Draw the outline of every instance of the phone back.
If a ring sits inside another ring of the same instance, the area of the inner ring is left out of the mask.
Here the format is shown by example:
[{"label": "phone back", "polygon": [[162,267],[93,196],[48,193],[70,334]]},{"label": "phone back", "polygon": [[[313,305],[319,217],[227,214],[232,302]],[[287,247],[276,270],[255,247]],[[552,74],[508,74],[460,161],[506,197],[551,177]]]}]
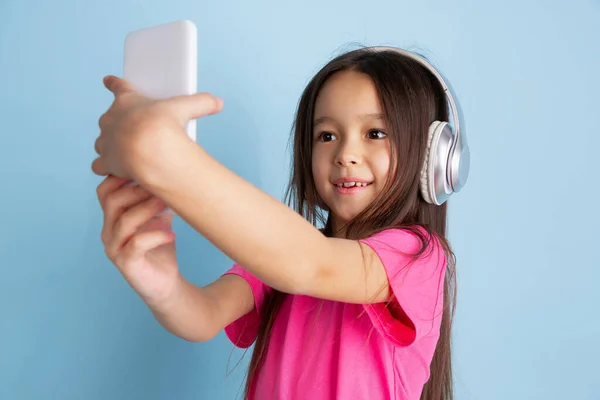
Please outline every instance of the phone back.
[{"label": "phone back", "polygon": [[[154,26],[130,32],[125,38],[123,68],[123,78],[129,82],[140,92],[150,98],[161,99],[181,95],[193,94],[197,92],[197,28],[193,22],[184,20]],[[187,133],[191,140],[196,141],[196,120],[190,120],[186,128]]]}]

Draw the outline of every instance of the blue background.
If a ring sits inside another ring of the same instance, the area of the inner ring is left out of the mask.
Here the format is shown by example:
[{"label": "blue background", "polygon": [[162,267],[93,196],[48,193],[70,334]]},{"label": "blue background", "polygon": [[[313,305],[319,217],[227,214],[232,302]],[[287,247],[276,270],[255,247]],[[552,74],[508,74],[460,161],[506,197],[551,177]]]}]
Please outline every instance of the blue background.
[{"label": "blue background", "polygon": [[[472,156],[472,170],[467,187],[450,202],[450,238],[458,258],[459,297],[453,343],[457,399],[600,399],[598,371],[600,324],[598,317],[600,264],[594,249],[600,239],[598,94],[600,90],[600,3],[596,1],[379,1],[194,1],[190,0],[34,1],[0,0],[0,399],[233,399],[239,394],[249,355],[234,349],[222,333],[210,343],[189,343],[165,331],[104,255],[100,240],[102,215],[94,192],[101,179],[90,171],[98,119],[113,99],[100,80],[107,74],[121,75],[123,39],[130,30],[180,19],[194,20],[199,30],[199,89],[225,98],[225,111],[198,122],[198,142],[220,161],[280,200],[288,177],[288,137],[297,101],[306,82],[329,58],[354,45],[396,45],[423,52],[450,78],[465,111]],[[184,275],[199,286],[211,282],[230,266],[231,261],[176,217],[180,266]]]}]

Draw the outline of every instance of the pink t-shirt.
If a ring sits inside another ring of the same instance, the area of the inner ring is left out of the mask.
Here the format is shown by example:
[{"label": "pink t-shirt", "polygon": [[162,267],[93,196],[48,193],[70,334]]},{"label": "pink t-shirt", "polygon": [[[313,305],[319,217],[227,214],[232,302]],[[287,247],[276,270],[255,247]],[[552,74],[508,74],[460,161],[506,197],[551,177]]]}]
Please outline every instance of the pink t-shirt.
[{"label": "pink t-shirt", "polygon": [[[298,295],[287,295],[274,322],[266,358],[255,383],[255,392],[249,399],[308,399],[313,400],[338,399],[419,399],[424,384],[429,377],[429,367],[438,339],[443,307],[443,292],[446,258],[438,241],[433,239],[431,247],[416,261],[406,268],[409,258],[401,253],[412,253],[420,248],[420,241],[415,234],[405,230],[389,229],[361,241],[373,248],[382,261],[397,302],[391,303],[397,308],[393,313],[382,303],[369,305],[351,304]],[[237,347],[248,348],[256,340],[261,312],[271,289],[236,263],[227,273],[238,274],[248,282],[254,295],[256,309],[224,328],[228,337]]]}]

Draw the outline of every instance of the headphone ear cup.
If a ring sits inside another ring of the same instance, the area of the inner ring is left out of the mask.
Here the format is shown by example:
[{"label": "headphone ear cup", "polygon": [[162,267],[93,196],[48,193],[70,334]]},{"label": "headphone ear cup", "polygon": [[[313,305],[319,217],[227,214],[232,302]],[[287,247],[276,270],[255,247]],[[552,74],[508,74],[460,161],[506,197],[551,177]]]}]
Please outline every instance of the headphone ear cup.
[{"label": "headphone ear cup", "polygon": [[434,164],[437,150],[438,152],[440,137],[442,132],[447,124],[446,122],[434,121],[429,125],[427,145],[423,165],[421,170],[420,183],[420,189],[422,197],[427,203],[439,205],[438,202],[435,191],[434,172],[435,167]]}]

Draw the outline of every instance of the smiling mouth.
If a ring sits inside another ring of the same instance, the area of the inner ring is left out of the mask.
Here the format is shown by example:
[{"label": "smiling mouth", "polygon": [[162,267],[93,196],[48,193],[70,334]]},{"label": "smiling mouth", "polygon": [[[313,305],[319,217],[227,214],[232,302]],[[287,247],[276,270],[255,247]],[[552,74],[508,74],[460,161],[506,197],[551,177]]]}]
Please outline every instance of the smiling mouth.
[{"label": "smiling mouth", "polygon": [[367,183],[368,182],[345,182],[336,184],[333,185],[339,188],[344,188],[361,187],[365,187],[372,184],[371,182]]}]

